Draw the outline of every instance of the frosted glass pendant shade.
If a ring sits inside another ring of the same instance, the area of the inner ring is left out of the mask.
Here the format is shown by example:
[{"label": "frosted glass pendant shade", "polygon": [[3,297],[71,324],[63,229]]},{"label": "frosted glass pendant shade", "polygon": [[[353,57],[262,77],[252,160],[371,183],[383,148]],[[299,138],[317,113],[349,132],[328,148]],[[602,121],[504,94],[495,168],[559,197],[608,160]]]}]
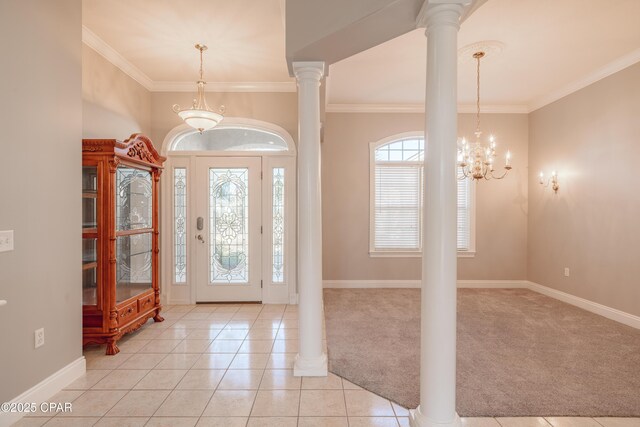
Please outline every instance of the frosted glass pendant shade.
[{"label": "frosted glass pendant shade", "polygon": [[224,118],[221,114],[211,111],[196,109],[186,109],[177,113],[182,120],[190,126],[202,132],[214,127]]}]

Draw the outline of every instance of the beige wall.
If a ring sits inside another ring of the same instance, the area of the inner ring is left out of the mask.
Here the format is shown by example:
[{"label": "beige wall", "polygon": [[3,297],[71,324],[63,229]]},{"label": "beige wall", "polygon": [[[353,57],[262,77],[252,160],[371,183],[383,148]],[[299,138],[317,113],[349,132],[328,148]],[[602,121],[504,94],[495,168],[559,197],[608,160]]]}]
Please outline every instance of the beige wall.
[{"label": "beige wall", "polygon": [[[0,2],[0,51],[3,57],[0,91],[4,108],[0,118],[2,133],[0,141],[0,230],[15,230],[15,251],[0,253],[0,299],[8,299],[8,304],[0,308],[0,402],[9,401],[81,356],[81,197],[81,112],[81,0],[16,0]],[[34,350],[34,330],[45,327],[45,345]]]},{"label": "beige wall", "polygon": [[[636,315],[640,315],[640,263],[638,259],[640,200],[637,184],[638,160],[640,156],[640,64],[636,64],[594,84],[530,114],[530,142],[528,276],[531,281]],[[548,173],[554,169],[558,170],[560,187],[557,195],[537,183],[537,174],[542,170]],[[564,267],[570,268],[570,277],[564,277]]]},{"label": "beige wall", "polygon": [[[392,114],[328,113],[325,125],[325,137],[322,145],[323,201],[323,272],[325,280],[403,280],[420,279],[421,263],[419,258],[370,258],[369,252],[369,143],[397,133],[424,129],[424,114]],[[514,170],[504,181],[481,182],[477,184],[476,237],[476,258],[458,258],[458,279],[501,280],[526,279],[527,215],[527,148],[528,130],[527,115],[521,114],[504,115],[486,114],[482,116],[483,129],[492,130],[502,147],[508,146],[512,151]],[[475,121],[474,115],[459,115],[460,135],[473,136]]]},{"label": "beige wall", "polygon": [[82,80],[83,138],[108,138],[125,139],[133,133],[142,133],[149,135],[151,128],[151,93],[141,85],[88,46],[82,44]]},{"label": "beige wall", "polygon": [[[295,141],[297,141],[297,94],[289,92],[279,93],[220,93],[210,92],[206,94],[208,103],[212,109],[216,109],[221,105],[226,106],[225,116],[247,118],[269,122],[280,126],[289,132]],[[151,137],[157,149],[160,150],[162,142],[169,131],[183,122],[172,109],[173,104],[179,104],[183,109],[191,106],[194,93],[190,92],[153,92],[151,96]]]}]

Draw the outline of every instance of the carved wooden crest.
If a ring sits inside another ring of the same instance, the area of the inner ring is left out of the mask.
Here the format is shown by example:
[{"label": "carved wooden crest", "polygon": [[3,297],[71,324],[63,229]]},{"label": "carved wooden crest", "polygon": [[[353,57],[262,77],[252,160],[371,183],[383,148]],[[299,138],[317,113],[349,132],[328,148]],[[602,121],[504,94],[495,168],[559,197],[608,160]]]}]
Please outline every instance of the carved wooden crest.
[{"label": "carved wooden crest", "polygon": [[144,143],[139,141],[133,145],[135,146],[130,147],[127,153],[129,157],[136,157],[140,159],[148,162],[152,162],[154,161],[153,157],[146,147]]},{"label": "carved wooden crest", "polygon": [[152,142],[149,138],[141,134],[134,134],[125,141],[119,141],[115,139],[83,139],[82,148],[83,152],[89,152],[99,154],[114,154],[118,157],[139,163],[161,168],[166,158],[159,155]]},{"label": "carved wooden crest", "polygon": [[130,138],[121,143],[118,143],[116,149],[116,154],[123,155],[126,151],[126,156],[133,159],[157,166],[161,166],[166,159],[159,155],[153,144],[149,138],[141,134],[133,134]]}]

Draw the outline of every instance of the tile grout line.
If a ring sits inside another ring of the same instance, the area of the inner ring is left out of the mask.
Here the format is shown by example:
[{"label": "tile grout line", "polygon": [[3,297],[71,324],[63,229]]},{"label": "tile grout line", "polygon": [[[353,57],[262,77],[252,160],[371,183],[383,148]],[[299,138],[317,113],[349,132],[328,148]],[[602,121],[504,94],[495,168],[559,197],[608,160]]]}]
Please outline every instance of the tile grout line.
[{"label": "tile grout line", "polygon": [[342,391],[343,399],[345,406],[345,415],[347,419],[347,427],[351,426],[350,425],[350,422],[346,399],[346,395],[344,385],[344,380],[341,376],[340,378],[340,382],[342,387]]},{"label": "tile grout line", "polygon": [[[179,383],[179,382],[173,387],[175,388],[171,389],[167,395],[149,418],[145,424],[146,425],[150,423],[152,419],[155,415],[169,398]],[[187,314],[193,310],[193,309],[188,312],[187,312],[182,316],[180,317],[182,318]],[[154,367],[159,365],[162,361],[159,361]],[[166,357],[162,359],[162,360],[166,359]]]}]

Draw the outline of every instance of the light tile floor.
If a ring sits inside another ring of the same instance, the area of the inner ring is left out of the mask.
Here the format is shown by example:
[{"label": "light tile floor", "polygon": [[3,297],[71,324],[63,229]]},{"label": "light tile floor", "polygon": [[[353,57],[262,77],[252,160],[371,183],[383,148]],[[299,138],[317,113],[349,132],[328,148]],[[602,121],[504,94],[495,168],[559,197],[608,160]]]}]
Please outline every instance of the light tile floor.
[{"label": "light tile floor", "polygon": [[[41,413],[21,419],[16,426],[176,426],[245,427],[409,427],[408,410],[332,374],[325,378],[293,377],[291,368],[297,349],[297,305],[190,305],[185,306],[167,306],[163,312],[165,322],[148,324],[139,331],[122,339],[119,344],[121,352],[114,356],[104,356],[104,347],[85,350],[87,373],[50,401],[73,402],[73,413],[60,413],[54,417]],[[640,427],[640,418],[594,418],[525,417],[519,418],[463,418],[464,427]]]}]

